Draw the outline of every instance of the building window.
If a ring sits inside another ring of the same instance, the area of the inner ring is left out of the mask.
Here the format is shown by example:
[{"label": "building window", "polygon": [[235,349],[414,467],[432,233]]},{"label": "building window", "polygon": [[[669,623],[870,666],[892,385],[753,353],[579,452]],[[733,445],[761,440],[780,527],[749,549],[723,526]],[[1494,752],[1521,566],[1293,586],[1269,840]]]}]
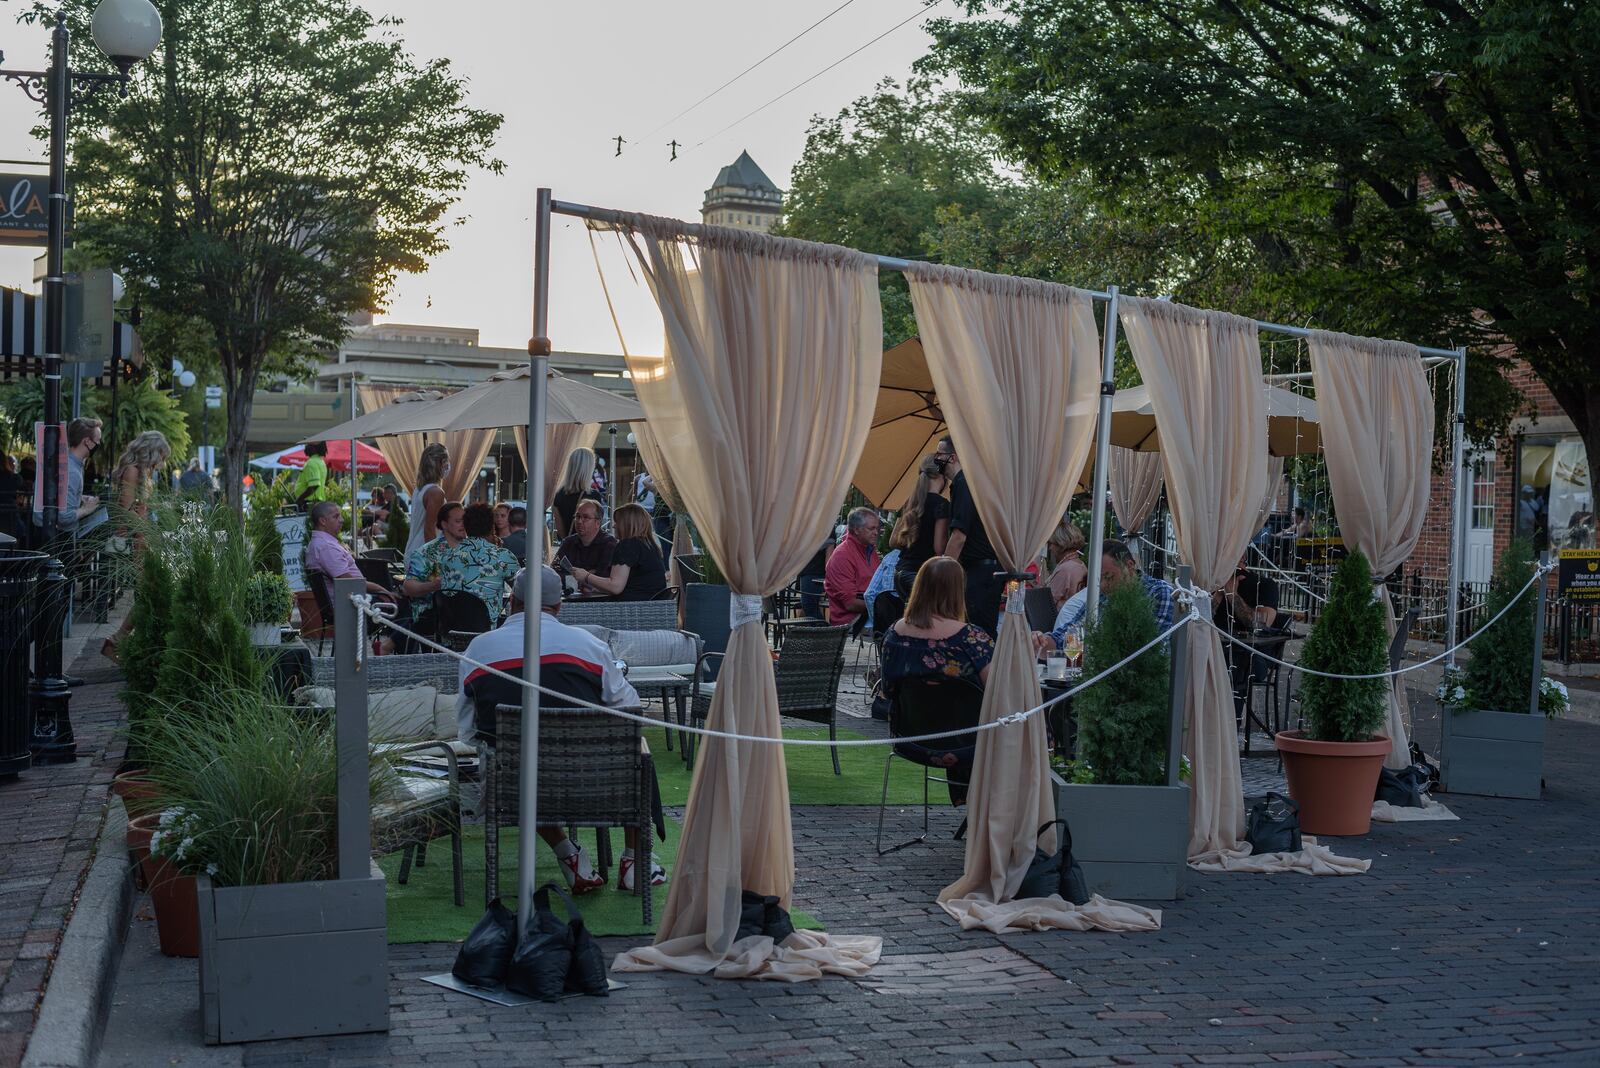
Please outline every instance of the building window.
[{"label": "building window", "polygon": [[1517,488],[1516,533],[1531,540],[1535,553],[1547,549],[1595,547],[1595,524],[1593,486],[1581,437],[1570,435],[1562,437],[1520,438],[1517,447]]},{"label": "building window", "polygon": [[1495,462],[1492,456],[1479,456],[1471,466],[1471,495],[1470,526],[1477,530],[1493,530],[1494,520]]}]

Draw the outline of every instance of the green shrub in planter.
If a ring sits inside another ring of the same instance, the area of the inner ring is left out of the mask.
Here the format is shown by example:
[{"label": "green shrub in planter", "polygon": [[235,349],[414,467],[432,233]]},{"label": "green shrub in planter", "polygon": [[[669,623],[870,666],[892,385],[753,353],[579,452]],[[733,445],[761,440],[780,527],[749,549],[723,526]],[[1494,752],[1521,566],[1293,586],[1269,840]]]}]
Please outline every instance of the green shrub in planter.
[{"label": "green shrub in planter", "polygon": [[[1338,565],[1322,615],[1305,642],[1300,663],[1307,669],[1341,675],[1379,674],[1388,670],[1388,647],[1382,602],[1374,599],[1371,568],[1361,551],[1352,551]],[[1301,684],[1301,707],[1306,726],[1305,736],[1312,741],[1362,742],[1381,732],[1386,720],[1389,678],[1335,679],[1307,673]]]},{"label": "green shrub in planter", "polygon": [[[1465,708],[1511,712],[1527,712],[1532,684],[1532,658],[1535,600],[1531,594],[1524,596],[1470,646],[1471,656],[1466,665],[1461,684],[1465,691]],[[1531,547],[1525,539],[1515,538],[1496,562],[1485,604],[1485,618],[1492,618],[1512,602],[1527,584],[1534,571],[1535,562]]]},{"label": "green shrub in planter", "polygon": [[248,626],[264,624],[283,624],[289,620],[292,607],[292,598],[288,583],[280,573],[256,572],[247,580],[243,600],[243,622]]},{"label": "green shrub in planter", "polygon": [[123,695],[129,710],[130,756],[142,752],[144,722],[150,701],[157,688],[158,676],[173,623],[174,576],[166,554],[147,551],[142,556],[130,614],[130,631],[118,644],[118,658],[123,669],[125,684]]},{"label": "green shrub in planter", "polygon": [[[1094,783],[1109,785],[1161,785],[1165,784],[1170,698],[1170,658],[1166,647],[1157,646],[1076,697],[1074,709],[1078,721],[1077,752],[1080,764],[1089,767]],[[1141,583],[1129,581],[1121,583],[1105,597],[1095,624],[1086,632],[1084,648],[1084,678],[1090,678],[1110,668],[1159,635],[1153,606]]]},{"label": "green shrub in planter", "polygon": [[187,568],[175,587],[174,625],[160,664],[156,693],[164,705],[202,711],[220,695],[238,691],[256,692],[262,688],[264,672],[239,613],[244,576],[238,575],[229,544],[202,538],[191,541]]}]

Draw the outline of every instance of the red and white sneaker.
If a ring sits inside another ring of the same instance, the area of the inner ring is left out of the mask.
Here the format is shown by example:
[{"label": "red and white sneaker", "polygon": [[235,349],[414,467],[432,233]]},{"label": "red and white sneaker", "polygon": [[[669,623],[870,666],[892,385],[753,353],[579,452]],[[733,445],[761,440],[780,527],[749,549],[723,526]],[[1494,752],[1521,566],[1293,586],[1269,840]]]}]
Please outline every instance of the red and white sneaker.
[{"label": "red and white sneaker", "polygon": [[605,881],[595,873],[581,847],[566,857],[559,858],[565,880],[570,890],[575,894],[583,894],[603,886]]},{"label": "red and white sneaker", "polygon": [[[625,892],[632,892],[635,888],[634,876],[635,858],[631,855],[625,855],[620,858],[618,889]],[[667,881],[667,874],[664,868],[651,856],[651,867],[650,886],[657,886],[664,885]]]}]

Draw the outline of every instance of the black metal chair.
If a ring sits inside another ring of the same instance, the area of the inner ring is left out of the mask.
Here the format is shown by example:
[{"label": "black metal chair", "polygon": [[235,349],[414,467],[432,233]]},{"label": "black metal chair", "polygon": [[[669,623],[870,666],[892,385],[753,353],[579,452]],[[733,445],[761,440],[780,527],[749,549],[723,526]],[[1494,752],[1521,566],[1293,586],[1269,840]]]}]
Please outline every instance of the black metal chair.
[{"label": "black metal chair", "polygon": [[[846,624],[832,627],[818,626],[796,627],[789,631],[774,669],[780,716],[824,724],[828,727],[830,740],[837,740],[837,697],[844,659],[844,642],[850,627]],[[696,726],[704,726],[717,683],[705,679],[704,664],[712,657],[722,657],[724,653],[706,652],[697,659],[691,697],[691,716]],[[831,748],[835,775],[842,775],[837,748]]]},{"label": "black metal chair", "polygon": [[492,629],[487,605],[476,594],[461,590],[449,591],[441,590],[434,593],[432,602],[435,625],[435,640],[459,652],[463,651],[473,638]]},{"label": "black metal chair", "polygon": [[403,555],[401,550],[392,548],[375,548],[361,553],[359,558],[378,561],[388,564],[398,564],[403,563]]},{"label": "black metal chair", "polygon": [[318,655],[322,656],[325,643],[334,636],[334,611],[329,590],[329,583],[325,575],[319,570],[307,568],[305,572],[306,581],[312,591],[319,619],[308,627],[305,620],[302,620],[301,633],[302,639],[315,638],[318,642]]},{"label": "black metal chair", "polygon": [[[548,708],[541,710],[539,728],[538,821],[540,826],[597,828],[597,871],[606,880],[610,861],[609,827],[637,828],[635,893],[640,897],[644,925],[652,923],[651,865],[653,768],[649,754],[643,751],[640,724],[587,710]],[[501,704],[496,709],[496,740],[481,744],[485,830],[486,904],[499,895],[499,828],[518,825],[522,758],[521,707]]]},{"label": "black metal chair", "polygon": [[1039,632],[1048,633],[1053,629],[1057,613],[1053,593],[1047,585],[1026,589],[1024,596],[1025,615],[1031,630]]},{"label": "black metal chair", "polygon": [[[876,842],[876,848],[879,856],[925,841],[928,831],[930,806],[928,788],[930,782],[944,782],[950,792],[952,805],[965,804],[967,780],[951,774],[945,765],[933,763],[942,754],[966,750],[976,746],[976,733],[922,743],[895,743],[886,756]],[[983,690],[965,679],[932,675],[906,677],[895,685],[889,715],[889,730],[892,737],[910,737],[976,727],[980,720]],[[922,767],[924,792],[922,833],[914,838],[888,849],[883,848],[882,843],[890,769],[896,756]],[[936,767],[945,774],[933,774]]]},{"label": "black metal chair", "polygon": [[386,589],[394,589],[393,575],[388,564],[382,561],[365,556],[356,558],[355,562],[364,580],[378,585]]}]

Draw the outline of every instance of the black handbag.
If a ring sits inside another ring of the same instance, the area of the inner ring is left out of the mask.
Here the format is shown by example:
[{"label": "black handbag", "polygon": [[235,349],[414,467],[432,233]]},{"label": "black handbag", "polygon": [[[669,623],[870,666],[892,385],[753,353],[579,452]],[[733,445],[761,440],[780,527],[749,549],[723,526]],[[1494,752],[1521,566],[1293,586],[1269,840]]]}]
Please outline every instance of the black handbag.
[{"label": "black handbag", "polygon": [[1413,741],[1410,745],[1410,757],[1414,766],[1422,769],[1428,781],[1428,789],[1437,789],[1440,782],[1440,771],[1438,765],[1430,761],[1420,745]]},{"label": "black handbag", "polygon": [[[511,961],[505,982],[506,990],[547,1002],[559,1000],[566,992],[606,997],[608,990],[603,953],[569,895],[558,885],[551,883],[539,889],[534,896],[534,913]],[[549,897],[552,890],[566,902],[569,919],[564,922],[551,911]]]},{"label": "black handbag", "polygon": [[780,898],[746,890],[742,892],[740,924],[736,933],[736,940],[748,937],[765,935],[772,938],[775,944],[780,944],[795,931],[789,914],[781,905]]},{"label": "black handbag", "polygon": [[463,943],[452,968],[452,976],[467,984],[482,987],[499,987],[504,981],[514,953],[516,922],[515,915],[496,897]]},{"label": "black handbag", "polygon": [[1386,802],[1395,807],[1423,807],[1426,803],[1426,794],[1431,785],[1426,765],[1413,764],[1397,771],[1386,767],[1381,770],[1375,791],[1375,801]]},{"label": "black handbag", "polygon": [[1256,855],[1285,852],[1299,852],[1302,848],[1302,838],[1298,816],[1299,806],[1295,801],[1275,792],[1269,792],[1264,799],[1252,806],[1247,817],[1246,837]]},{"label": "black handbag", "polygon": [[1069,825],[1063,818],[1042,825],[1035,838],[1040,837],[1053,826],[1060,828],[1057,852],[1049,854],[1038,848],[1016,895],[1017,899],[1028,898],[1041,898],[1057,895],[1076,905],[1086,904],[1090,897],[1085,876],[1081,867],[1072,855],[1072,838]]}]

